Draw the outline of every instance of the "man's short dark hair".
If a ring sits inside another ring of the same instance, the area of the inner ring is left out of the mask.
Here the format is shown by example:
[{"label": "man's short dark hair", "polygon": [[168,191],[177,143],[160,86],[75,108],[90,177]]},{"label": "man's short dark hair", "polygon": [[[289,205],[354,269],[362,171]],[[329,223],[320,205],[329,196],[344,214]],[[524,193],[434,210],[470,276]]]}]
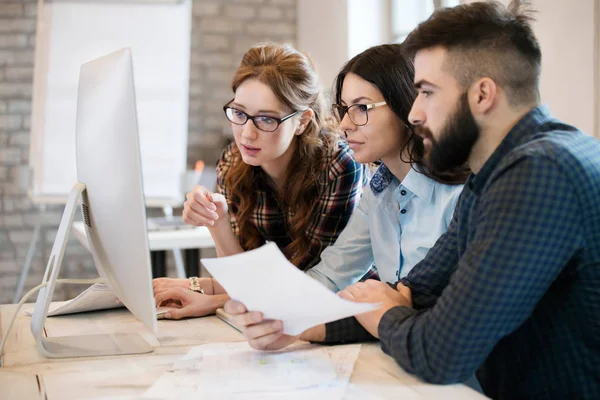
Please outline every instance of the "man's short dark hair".
[{"label": "man's short dark hair", "polygon": [[531,26],[533,10],[526,1],[513,0],[507,8],[497,1],[477,2],[438,10],[416,28],[407,38],[404,43],[406,50],[414,56],[419,50],[440,46],[447,49],[448,57],[444,67],[456,78],[460,85],[466,87],[478,79],[484,77],[492,78],[507,94],[509,103],[514,106],[539,102],[539,80],[541,68],[541,49]]}]

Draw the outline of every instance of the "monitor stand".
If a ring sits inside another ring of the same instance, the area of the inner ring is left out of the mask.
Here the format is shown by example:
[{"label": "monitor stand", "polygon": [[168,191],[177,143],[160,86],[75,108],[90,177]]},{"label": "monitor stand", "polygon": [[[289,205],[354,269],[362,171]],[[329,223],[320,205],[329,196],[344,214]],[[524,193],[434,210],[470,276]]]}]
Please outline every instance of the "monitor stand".
[{"label": "monitor stand", "polygon": [[[102,334],[58,337],[44,337],[44,326],[67,244],[76,209],[82,198],[86,196],[86,185],[78,182],[70,192],[61,220],[44,275],[43,283],[48,282],[48,285],[39,291],[31,322],[31,328],[38,350],[43,356],[51,358],[61,358],[118,355],[148,353],[153,351],[152,347],[139,333],[131,334]],[[82,204],[84,222],[90,222],[87,208]]]}]

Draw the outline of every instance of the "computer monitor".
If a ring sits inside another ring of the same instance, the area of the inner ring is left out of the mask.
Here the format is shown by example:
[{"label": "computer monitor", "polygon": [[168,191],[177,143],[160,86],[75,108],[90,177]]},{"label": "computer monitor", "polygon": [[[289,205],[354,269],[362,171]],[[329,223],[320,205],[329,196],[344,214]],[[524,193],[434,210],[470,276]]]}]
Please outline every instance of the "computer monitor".
[{"label": "computer monitor", "polygon": [[81,65],[77,103],[76,132],[76,156],[78,181],[69,195],[43,280],[49,284],[39,292],[32,318],[31,328],[40,352],[47,357],[67,357],[141,353],[152,351],[152,347],[138,334],[93,335],[44,338],[43,328],[66,246],[74,214],[80,199],[89,246],[98,272],[122,303],[153,332],[157,331],[156,310],[154,301],[143,189],[131,50],[123,49]]}]

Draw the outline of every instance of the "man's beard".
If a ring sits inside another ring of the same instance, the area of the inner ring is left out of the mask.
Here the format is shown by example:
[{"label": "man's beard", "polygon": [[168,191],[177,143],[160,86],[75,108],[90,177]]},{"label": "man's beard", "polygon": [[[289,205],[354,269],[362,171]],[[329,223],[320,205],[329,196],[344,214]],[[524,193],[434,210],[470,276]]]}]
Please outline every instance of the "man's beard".
[{"label": "man's beard", "polygon": [[480,129],[475,120],[469,108],[467,91],[460,98],[455,111],[448,119],[444,127],[442,128],[439,141],[435,139],[431,131],[421,126],[416,126],[416,133],[422,137],[431,140],[431,147],[429,150],[425,149],[426,155],[426,165],[433,172],[443,173],[451,171],[463,166],[467,161],[474,145],[480,134]]}]

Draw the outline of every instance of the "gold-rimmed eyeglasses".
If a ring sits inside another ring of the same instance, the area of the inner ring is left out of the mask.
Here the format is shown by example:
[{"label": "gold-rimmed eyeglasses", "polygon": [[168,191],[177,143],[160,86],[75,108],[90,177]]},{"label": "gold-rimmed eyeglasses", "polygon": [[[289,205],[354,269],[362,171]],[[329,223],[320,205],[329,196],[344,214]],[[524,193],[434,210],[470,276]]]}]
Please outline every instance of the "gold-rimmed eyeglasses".
[{"label": "gold-rimmed eyeglasses", "polygon": [[350,106],[346,106],[338,104],[333,104],[332,106],[334,114],[339,121],[341,122],[347,113],[350,119],[355,125],[360,126],[366,125],[368,122],[368,111],[376,107],[382,106],[388,104],[384,101],[382,102],[373,103],[369,104],[354,104]]}]

